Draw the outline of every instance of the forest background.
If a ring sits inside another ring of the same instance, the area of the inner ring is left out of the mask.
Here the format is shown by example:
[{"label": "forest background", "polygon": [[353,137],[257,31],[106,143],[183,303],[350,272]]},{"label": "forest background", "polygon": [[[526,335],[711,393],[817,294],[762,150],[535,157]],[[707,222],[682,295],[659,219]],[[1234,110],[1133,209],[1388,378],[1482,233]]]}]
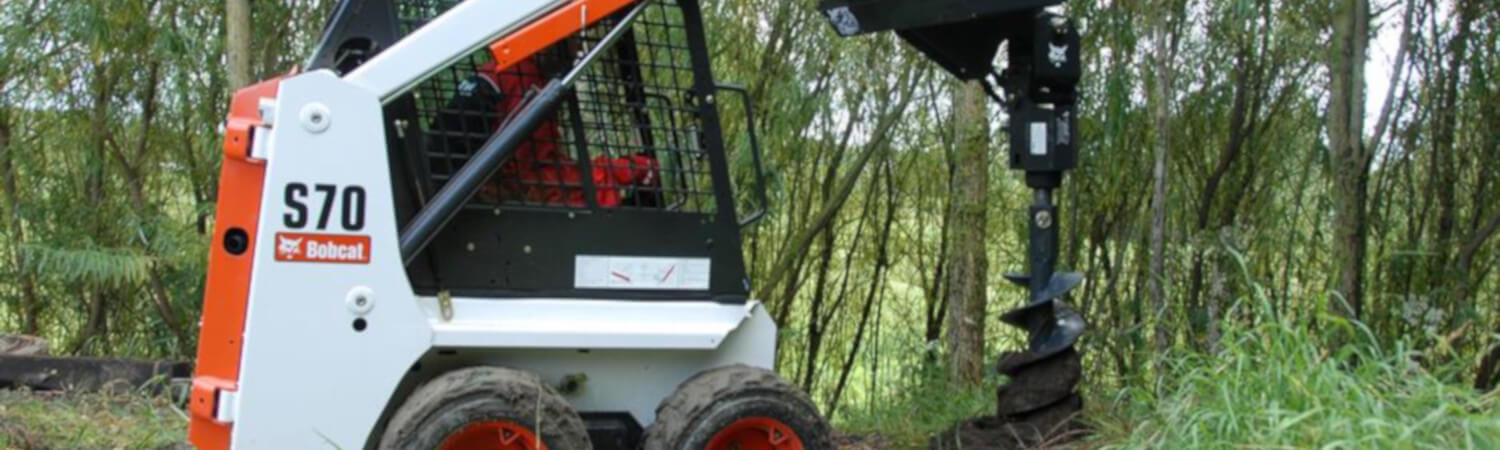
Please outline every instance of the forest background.
[{"label": "forest background", "polygon": [[[1091,323],[1083,344],[1090,415],[1100,436],[1124,446],[1368,444],[1416,439],[1443,447],[1500,447],[1494,388],[1500,379],[1500,238],[1500,8],[1491,0],[1074,0],[1065,7],[1084,35],[1080,165],[1061,192],[1062,267],[1083,272],[1088,280],[1069,300]],[[704,3],[716,78],[748,87],[771,182],[771,215],[745,234],[745,258],[757,291],[781,327],[778,371],[808,391],[841,429],[913,440],[991,405],[996,353],[1020,345],[1022,335],[998,323],[998,314],[1023,300],[1000,276],[1023,267],[1027,189],[1005,163],[1004,118],[978,88],[956,82],[891,36],[838,39],[808,0],[711,0]],[[220,127],[232,89],[297,67],[320,33],[332,0],[0,0],[0,331],[45,336],[60,354],[189,359],[194,352],[220,155]],[[740,107],[723,107],[734,171],[742,177],[751,170]]]}]

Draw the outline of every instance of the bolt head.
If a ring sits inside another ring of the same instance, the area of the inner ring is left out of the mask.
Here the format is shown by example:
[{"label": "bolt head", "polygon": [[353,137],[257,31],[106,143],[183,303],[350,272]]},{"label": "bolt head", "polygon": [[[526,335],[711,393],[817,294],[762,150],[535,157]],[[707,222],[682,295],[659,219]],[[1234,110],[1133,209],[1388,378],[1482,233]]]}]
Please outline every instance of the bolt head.
[{"label": "bolt head", "polygon": [[357,317],[362,317],[368,315],[373,309],[374,305],[373,290],[365,286],[358,286],[349,291],[346,297],[346,305],[351,314]]},{"label": "bolt head", "polygon": [[299,117],[304,129],[311,133],[317,134],[326,131],[331,124],[332,120],[331,113],[328,107],[321,103],[314,102],[306,105],[299,111]]},{"label": "bolt head", "polygon": [[1047,211],[1041,211],[1036,214],[1034,218],[1036,225],[1040,228],[1046,229],[1051,227],[1053,223],[1053,218],[1051,213]]}]

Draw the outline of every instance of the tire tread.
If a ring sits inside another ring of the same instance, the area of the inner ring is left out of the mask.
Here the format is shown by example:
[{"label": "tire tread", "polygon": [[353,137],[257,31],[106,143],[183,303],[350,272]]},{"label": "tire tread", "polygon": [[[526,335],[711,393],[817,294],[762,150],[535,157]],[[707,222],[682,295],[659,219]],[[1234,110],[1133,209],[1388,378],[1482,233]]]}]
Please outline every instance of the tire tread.
[{"label": "tire tread", "polygon": [[826,423],[818,414],[818,410],[807,394],[784,380],[774,372],[741,364],[737,364],[703,371],[684,381],[674,393],[660,403],[656,410],[656,421],[645,431],[643,450],[682,450],[668,447],[673,443],[682,440],[714,406],[737,398],[755,395],[765,396],[793,404],[794,409],[811,415],[809,423],[813,423],[817,429],[809,436],[799,436],[807,448],[817,450],[832,448],[831,434]]}]

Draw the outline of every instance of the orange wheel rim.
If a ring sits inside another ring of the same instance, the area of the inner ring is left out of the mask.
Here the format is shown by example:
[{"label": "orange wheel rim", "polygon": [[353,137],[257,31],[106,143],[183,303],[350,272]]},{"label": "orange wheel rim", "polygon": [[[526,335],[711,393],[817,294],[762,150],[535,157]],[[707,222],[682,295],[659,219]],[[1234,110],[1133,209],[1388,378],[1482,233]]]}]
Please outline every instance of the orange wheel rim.
[{"label": "orange wheel rim", "polygon": [[547,448],[528,427],[509,421],[486,421],[471,424],[449,435],[438,448],[441,450],[546,450]]},{"label": "orange wheel rim", "polygon": [[716,433],[704,450],[803,450],[804,446],[797,434],[788,426],[779,420],[763,417],[750,417],[737,420]]}]

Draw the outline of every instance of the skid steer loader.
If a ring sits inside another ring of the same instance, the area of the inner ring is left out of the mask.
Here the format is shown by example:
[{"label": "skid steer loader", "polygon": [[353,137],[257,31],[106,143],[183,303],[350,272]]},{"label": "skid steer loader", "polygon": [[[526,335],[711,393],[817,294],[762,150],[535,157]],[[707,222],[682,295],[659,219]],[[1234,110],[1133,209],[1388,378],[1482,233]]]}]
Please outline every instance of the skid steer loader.
[{"label": "skid steer loader", "polygon": [[[777,327],[750,294],[738,232],[766,208],[749,98],[745,91],[713,80],[699,0],[340,0],[305,69],[239,90],[230,105],[195,373],[191,384],[189,438],[199,448],[553,449],[831,449],[830,428],[806,395],[772,373]],[[754,177],[736,195],[718,112],[724,95],[742,98]]]}]

